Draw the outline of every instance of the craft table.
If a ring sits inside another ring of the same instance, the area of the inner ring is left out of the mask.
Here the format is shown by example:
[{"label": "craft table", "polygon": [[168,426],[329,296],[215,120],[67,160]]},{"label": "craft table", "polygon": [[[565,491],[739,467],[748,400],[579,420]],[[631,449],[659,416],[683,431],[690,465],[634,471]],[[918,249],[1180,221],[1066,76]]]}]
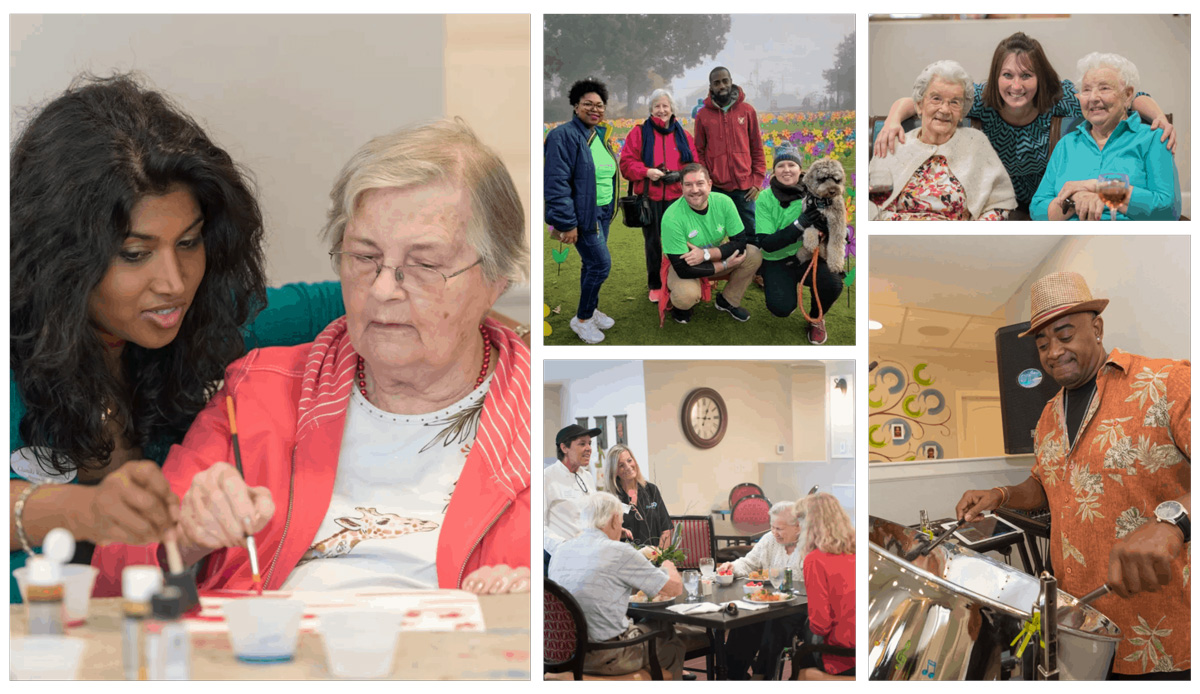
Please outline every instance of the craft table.
[{"label": "craft table", "polygon": [[[420,632],[400,632],[391,678],[402,680],[530,680],[530,594],[481,596],[479,600],[487,629],[485,633]],[[316,680],[333,679],[327,669],[323,643],[320,634],[302,632],[293,661],[276,664],[250,664],[235,659],[228,636],[221,634],[192,634],[191,676],[193,680]],[[123,680],[120,630],[122,619],[120,598],[92,599],[87,624],[67,630],[67,635],[86,639],[88,644],[79,678],[85,680]],[[12,604],[10,608],[10,636],[25,635],[27,614],[23,604]]]}]

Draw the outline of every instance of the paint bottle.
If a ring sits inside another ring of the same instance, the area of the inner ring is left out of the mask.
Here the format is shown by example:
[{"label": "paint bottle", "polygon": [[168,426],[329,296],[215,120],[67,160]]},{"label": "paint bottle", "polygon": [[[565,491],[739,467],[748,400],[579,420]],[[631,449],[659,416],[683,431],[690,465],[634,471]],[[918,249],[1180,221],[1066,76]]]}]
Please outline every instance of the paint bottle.
[{"label": "paint bottle", "polygon": [[123,618],[122,631],[122,648],[124,675],[127,680],[144,680],[148,678],[144,644],[144,623],[151,613],[151,597],[162,590],[163,580],[161,571],[157,566],[138,565],[126,567],[122,574]]},{"label": "paint bottle", "polygon": [[63,635],[65,619],[64,593],[61,564],[41,556],[32,556],[27,563],[28,575],[26,590],[27,600],[28,631],[29,635]]},{"label": "paint bottle", "polygon": [[151,618],[145,622],[146,636],[146,657],[149,680],[190,680],[190,647],[188,635],[182,621],[183,603],[181,590],[173,586],[166,586],[161,593],[154,595],[151,599]]}]

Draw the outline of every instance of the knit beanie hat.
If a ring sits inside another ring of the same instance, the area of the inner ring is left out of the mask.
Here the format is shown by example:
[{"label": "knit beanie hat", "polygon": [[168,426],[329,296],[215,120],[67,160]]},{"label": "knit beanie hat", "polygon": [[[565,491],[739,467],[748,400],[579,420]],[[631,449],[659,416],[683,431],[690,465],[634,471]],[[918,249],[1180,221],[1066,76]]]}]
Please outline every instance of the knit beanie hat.
[{"label": "knit beanie hat", "polygon": [[786,141],[775,149],[774,154],[774,163],[777,164],[782,161],[790,161],[795,162],[798,166],[802,166],[802,163],[799,151],[792,143]]}]

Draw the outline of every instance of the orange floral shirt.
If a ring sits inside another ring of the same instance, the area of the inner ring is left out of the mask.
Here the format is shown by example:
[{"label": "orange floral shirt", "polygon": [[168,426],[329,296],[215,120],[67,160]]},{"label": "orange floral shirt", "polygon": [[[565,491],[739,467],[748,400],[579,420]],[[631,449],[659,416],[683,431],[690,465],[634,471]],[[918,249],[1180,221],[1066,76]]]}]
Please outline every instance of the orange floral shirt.
[{"label": "orange floral shirt", "polygon": [[[1036,462],[1031,472],[1045,490],[1052,516],[1051,556],[1061,590],[1078,597],[1107,581],[1110,552],[1115,542],[1147,522],[1155,522],[1154,511],[1159,502],[1180,497],[1190,490],[1190,362],[1147,358],[1113,349],[1097,375],[1096,390],[1072,447],[1066,432],[1062,390],[1045,406],[1035,433]],[[1093,604],[1122,629],[1122,637],[1113,668],[1124,675],[1190,669],[1190,543],[1173,562],[1171,581],[1163,591],[1143,593],[1126,600],[1110,593]]]}]

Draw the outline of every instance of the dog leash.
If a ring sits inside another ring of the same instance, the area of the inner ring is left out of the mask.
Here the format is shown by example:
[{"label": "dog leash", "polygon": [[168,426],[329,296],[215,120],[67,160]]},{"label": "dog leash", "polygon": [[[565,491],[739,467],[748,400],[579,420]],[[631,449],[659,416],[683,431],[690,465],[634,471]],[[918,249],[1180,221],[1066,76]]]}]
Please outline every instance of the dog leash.
[{"label": "dog leash", "polygon": [[[812,261],[799,282],[798,289],[798,306],[802,314],[810,324],[816,324],[823,320],[823,308],[817,292],[817,277],[816,269],[820,244],[814,249]],[[813,300],[818,305],[818,310],[816,320],[804,310],[803,301],[803,292],[804,282],[811,274],[811,288]]]}]

